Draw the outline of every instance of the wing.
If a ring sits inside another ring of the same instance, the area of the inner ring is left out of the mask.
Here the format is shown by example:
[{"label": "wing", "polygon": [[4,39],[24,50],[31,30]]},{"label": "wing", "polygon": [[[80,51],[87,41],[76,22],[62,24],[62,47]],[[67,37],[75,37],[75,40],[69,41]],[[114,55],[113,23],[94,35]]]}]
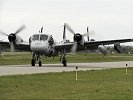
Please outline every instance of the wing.
[{"label": "wing", "polygon": [[98,45],[107,45],[116,43],[120,43],[131,42],[133,41],[133,39],[120,39],[116,40],[112,40],[98,41],[92,41],[88,42],[90,41],[86,42],[85,41],[85,46]]},{"label": "wing", "polygon": [[31,51],[29,43],[21,42],[23,43],[17,44],[15,45],[15,49],[21,51]]},{"label": "wing", "polygon": [[9,42],[6,42],[0,41],[0,50],[5,51],[5,50],[9,50],[10,48]]},{"label": "wing", "polygon": [[[87,48],[88,49],[93,50],[98,49],[96,48],[100,45],[107,45],[116,43],[120,43],[131,42],[133,41],[133,39],[119,39],[117,40],[112,40],[98,41],[88,41],[83,44],[85,45],[78,45],[77,50],[77,51],[86,50],[86,46]],[[55,50],[60,51],[63,49],[66,49],[68,53],[69,52],[70,52],[73,45],[73,42],[69,42],[71,43],[58,44],[54,46]]]},{"label": "wing", "polygon": [[[19,44],[15,44],[15,50],[20,51],[31,51],[30,48],[29,43],[23,42]],[[0,49],[3,51],[11,49],[10,48],[9,42],[0,41]]]},{"label": "wing", "polygon": [[70,51],[73,45],[73,42],[68,43],[56,44],[54,47],[56,51],[60,51],[64,49],[67,49],[65,50]]}]

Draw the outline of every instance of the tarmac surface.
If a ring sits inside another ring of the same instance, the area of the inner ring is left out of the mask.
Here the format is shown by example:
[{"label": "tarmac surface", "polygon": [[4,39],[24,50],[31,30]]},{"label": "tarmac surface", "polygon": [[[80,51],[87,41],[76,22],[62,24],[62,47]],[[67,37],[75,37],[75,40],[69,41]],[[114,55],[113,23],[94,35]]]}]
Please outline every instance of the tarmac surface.
[{"label": "tarmac surface", "polygon": [[43,73],[48,73],[59,72],[74,71],[76,70],[76,66],[78,66],[78,71],[94,70],[110,69],[111,68],[126,68],[126,63],[127,65],[127,67],[133,67],[133,61],[122,61],[120,62],[106,62],[90,63],[68,63],[68,66],[67,67],[63,67],[63,65],[61,64],[43,64],[43,66],[42,67],[38,67],[38,65],[37,65],[33,67],[30,65],[1,65],[0,68],[0,76],[13,75],[28,74]]}]

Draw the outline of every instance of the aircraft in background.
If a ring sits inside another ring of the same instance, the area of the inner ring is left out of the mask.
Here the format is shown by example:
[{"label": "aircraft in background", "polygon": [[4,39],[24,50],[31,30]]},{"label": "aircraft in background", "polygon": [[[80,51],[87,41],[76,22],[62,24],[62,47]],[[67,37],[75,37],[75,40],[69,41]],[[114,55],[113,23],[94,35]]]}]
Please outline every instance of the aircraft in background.
[{"label": "aircraft in background", "polygon": [[[24,25],[22,26],[14,33],[9,34],[9,35],[3,32],[0,32],[2,34],[8,36],[8,38],[9,42],[6,42],[0,41],[0,46],[4,47],[10,47],[11,51],[14,51],[14,49],[18,49],[20,50],[33,52],[32,53],[31,65],[33,66],[37,63],[40,65],[38,66],[42,66],[42,55],[44,55],[50,57],[55,56],[60,54],[60,59],[63,66],[67,66],[67,63],[66,54],[70,52],[74,52],[75,53],[76,51],[89,50],[98,50],[105,55],[107,54],[107,50],[105,46],[105,45],[114,44],[114,49],[118,52],[120,52],[120,43],[131,42],[133,41],[133,39],[122,39],[112,40],[100,41],[96,41],[93,39],[90,40],[89,37],[89,30],[87,27],[87,33],[83,34],[77,33],[76,34],[73,30],[69,25],[65,23],[64,25],[63,36],[63,41],[60,43],[55,42],[52,35],[46,34],[43,33],[43,26],[41,29],[39,32],[39,33],[32,35],[29,39],[29,43],[25,43],[18,35],[18,33],[22,31],[25,27]],[[66,39],[66,29],[72,33],[73,35],[73,42],[68,42]],[[86,42],[84,38],[86,35],[88,38],[88,40]]]}]

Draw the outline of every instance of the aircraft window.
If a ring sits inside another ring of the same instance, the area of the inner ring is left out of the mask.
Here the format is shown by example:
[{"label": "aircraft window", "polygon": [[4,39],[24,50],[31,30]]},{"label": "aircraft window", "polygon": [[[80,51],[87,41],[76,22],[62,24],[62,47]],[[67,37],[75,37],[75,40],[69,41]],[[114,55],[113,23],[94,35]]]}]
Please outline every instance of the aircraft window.
[{"label": "aircraft window", "polygon": [[34,35],[32,39],[33,41],[38,40],[39,40],[39,35]]},{"label": "aircraft window", "polygon": [[48,36],[46,35],[41,35],[40,38],[40,40],[44,40],[44,41],[48,39]]}]

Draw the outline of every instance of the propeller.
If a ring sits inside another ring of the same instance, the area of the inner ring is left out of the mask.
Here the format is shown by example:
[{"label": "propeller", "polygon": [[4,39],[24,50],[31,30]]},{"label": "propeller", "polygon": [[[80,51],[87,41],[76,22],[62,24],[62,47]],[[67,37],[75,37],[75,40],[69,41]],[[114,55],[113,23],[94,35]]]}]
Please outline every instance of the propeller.
[{"label": "propeller", "polygon": [[64,24],[63,36],[63,42],[66,42],[66,24]]},{"label": "propeller", "polygon": [[90,41],[90,37],[89,36],[94,34],[96,33],[92,30],[89,31],[89,27],[87,27],[87,33],[84,33],[83,36],[87,36],[87,41]]},{"label": "propeller", "polygon": [[82,37],[86,34],[82,35],[79,33],[75,33],[74,30],[70,27],[71,26],[65,23],[64,26],[74,35],[73,38],[74,40],[73,45],[71,49],[71,50],[74,54],[77,50],[77,46],[79,42],[80,43],[82,39]]},{"label": "propeller", "polygon": [[5,36],[8,36],[8,38],[10,46],[10,51],[13,52],[14,52],[15,43],[16,39],[16,35],[22,31],[25,27],[25,25],[22,25],[21,27],[16,30],[16,32],[8,34],[4,32],[0,31],[0,35],[1,34]]},{"label": "propeller", "polygon": [[[94,31],[89,31],[89,27],[87,27],[87,32],[83,34],[77,33],[74,32],[74,30],[70,27],[70,25],[68,25],[67,23],[64,24],[64,28],[67,28],[69,32],[70,31],[74,36],[73,36],[73,39],[74,39],[72,50],[71,48],[72,52],[76,52],[77,49],[77,44],[79,44],[82,43],[82,41],[84,36],[87,36],[87,38],[89,42],[89,36],[90,34],[94,34]],[[65,35],[64,36],[65,32],[63,33],[63,40]],[[65,30],[65,29],[64,29]]]},{"label": "propeller", "polygon": [[22,31],[25,27],[25,25],[23,25],[14,33],[15,35]]},{"label": "propeller", "polygon": [[69,27],[71,26],[66,23],[63,25],[66,26],[67,29],[74,35],[75,35],[75,33],[71,27]]},{"label": "propeller", "polygon": [[1,34],[5,36],[7,36],[9,35],[4,32],[0,31],[0,35]]},{"label": "propeller", "polygon": [[74,42],[72,48],[71,47],[71,52],[75,54],[77,50],[77,42]]}]

